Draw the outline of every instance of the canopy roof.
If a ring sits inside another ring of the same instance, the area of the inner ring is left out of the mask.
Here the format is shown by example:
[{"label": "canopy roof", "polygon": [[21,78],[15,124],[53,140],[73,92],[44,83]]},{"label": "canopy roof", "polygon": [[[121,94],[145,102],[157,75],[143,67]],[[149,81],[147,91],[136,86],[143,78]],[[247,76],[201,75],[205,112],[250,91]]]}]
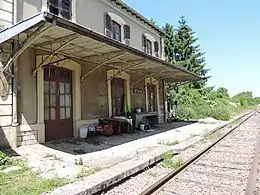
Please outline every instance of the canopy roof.
[{"label": "canopy roof", "polygon": [[34,47],[37,51],[44,52],[45,54],[62,56],[67,59],[75,60],[78,59],[96,64],[96,67],[85,75],[82,75],[82,80],[89,74],[96,69],[102,66],[114,68],[119,70],[119,72],[134,72],[141,75],[154,77],[158,80],[163,79],[167,82],[174,82],[195,81],[201,79],[199,76],[182,68],[169,63],[165,61],[145,53],[140,50],[127,45],[100,34],[80,25],[59,17],[47,12],[43,12],[20,22],[0,32],[0,44],[12,40],[17,40],[21,43],[17,49],[12,54],[4,65],[5,68],[12,63],[21,53],[29,47]]}]

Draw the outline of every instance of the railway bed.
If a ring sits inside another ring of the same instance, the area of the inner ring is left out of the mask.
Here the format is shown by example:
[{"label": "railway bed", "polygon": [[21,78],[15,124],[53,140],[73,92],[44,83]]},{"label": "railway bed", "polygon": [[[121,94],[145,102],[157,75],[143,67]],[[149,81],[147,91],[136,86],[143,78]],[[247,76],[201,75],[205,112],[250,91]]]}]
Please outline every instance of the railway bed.
[{"label": "railway bed", "polygon": [[168,195],[172,194],[181,195],[241,195],[260,194],[260,165],[259,161],[260,145],[260,113],[256,111],[245,119],[235,128],[221,137],[216,141],[193,157],[180,167],[178,169],[174,170],[158,181],[142,192],[141,195],[149,195],[153,194],[162,195]]}]

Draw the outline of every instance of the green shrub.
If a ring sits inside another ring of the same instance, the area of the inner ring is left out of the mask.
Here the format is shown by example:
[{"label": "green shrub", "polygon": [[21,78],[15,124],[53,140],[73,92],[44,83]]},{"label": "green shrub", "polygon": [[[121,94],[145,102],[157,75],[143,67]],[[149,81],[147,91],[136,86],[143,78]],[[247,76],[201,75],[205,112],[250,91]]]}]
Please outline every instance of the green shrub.
[{"label": "green shrub", "polygon": [[230,107],[226,106],[218,106],[214,108],[212,108],[211,114],[210,112],[209,117],[211,117],[217,120],[223,120],[225,121],[230,120],[230,119],[232,115],[232,109],[231,111]]},{"label": "green shrub", "polygon": [[196,119],[197,117],[196,112],[192,107],[184,106],[179,106],[181,107],[177,107],[176,112],[176,118],[178,118],[180,120],[186,120],[184,121],[189,120]]},{"label": "green shrub", "polygon": [[4,167],[12,164],[12,162],[11,158],[4,153],[0,151],[0,167]]}]

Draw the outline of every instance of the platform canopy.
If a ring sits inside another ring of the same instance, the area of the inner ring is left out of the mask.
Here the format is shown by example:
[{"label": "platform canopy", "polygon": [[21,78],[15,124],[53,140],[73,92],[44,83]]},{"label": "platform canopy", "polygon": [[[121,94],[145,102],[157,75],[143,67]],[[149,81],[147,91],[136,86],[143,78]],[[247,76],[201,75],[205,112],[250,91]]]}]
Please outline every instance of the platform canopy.
[{"label": "platform canopy", "polygon": [[[145,78],[148,77],[152,77],[158,80],[164,79],[166,82],[175,83],[190,81],[196,81],[202,79],[201,77],[178,66],[176,66],[158,58],[150,55],[138,49],[134,48],[105,36],[80,25],[59,17],[47,12],[43,12],[24,20],[0,32],[0,44],[10,41],[15,40],[18,46],[12,53],[6,62],[3,63],[4,67],[2,71],[6,71],[10,66],[27,48],[32,47],[36,49],[38,54],[42,54],[60,58],[60,61],[67,59],[74,60],[81,60],[95,64],[97,66],[81,77],[82,82],[90,74],[101,66],[110,67],[118,70],[116,74],[120,74],[122,72],[133,72],[141,75]],[[45,63],[43,59],[42,65]]]}]

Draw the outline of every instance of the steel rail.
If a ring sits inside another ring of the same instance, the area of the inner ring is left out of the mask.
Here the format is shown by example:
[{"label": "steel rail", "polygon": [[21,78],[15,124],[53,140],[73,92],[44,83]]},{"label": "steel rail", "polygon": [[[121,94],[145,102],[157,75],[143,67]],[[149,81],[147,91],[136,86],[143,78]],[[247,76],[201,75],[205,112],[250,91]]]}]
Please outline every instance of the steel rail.
[{"label": "steel rail", "polygon": [[[239,123],[229,131],[214,142],[210,145],[201,151],[191,158],[181,166],[177,169],[172,171],[161,179],[139,194],[142,195],[150,195],[153,193],[157,191],[166,184],[166,183],[177,175],[189,166],[194,163],[205,154],[209,151],[221,141],[225,138],[236,129],[243,123],[245,122],[259,110],[257,109],[238,118],[237,120],[238,120],[246,116],[247,116],[246,118]],[[223,126],[218,129],[224,128],[227,124]]]}]

